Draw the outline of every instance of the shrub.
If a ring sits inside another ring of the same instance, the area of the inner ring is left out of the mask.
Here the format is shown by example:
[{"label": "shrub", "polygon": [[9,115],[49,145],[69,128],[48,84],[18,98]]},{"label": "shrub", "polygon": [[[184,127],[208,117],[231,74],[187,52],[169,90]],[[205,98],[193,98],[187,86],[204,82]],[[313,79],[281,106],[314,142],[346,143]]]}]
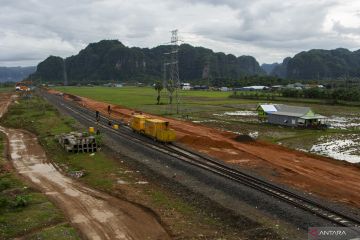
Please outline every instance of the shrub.
[{"label": "shrub", "polygon": [[101,134],[97,135],[96,133],[95,138],[96,142],[98,146],[101,146],[103,142],[103,139]]},{"label": "shrub", "polygon": [[13,208],[26,207],[29,203],[29,196],[25,195],[20,195],[16,196],[14,200],[13,200],[11,204]]},{"label": "shrub", "polygon": [[10,188],[11,184],[10,180],[6,178],[2,178],[4,179],[0,179],[0,192],[9,188]]},{"label": "shrub", "polygon": [[3,197],[0,197],[0,208],[6,207],[9,203],[7,198]]}]

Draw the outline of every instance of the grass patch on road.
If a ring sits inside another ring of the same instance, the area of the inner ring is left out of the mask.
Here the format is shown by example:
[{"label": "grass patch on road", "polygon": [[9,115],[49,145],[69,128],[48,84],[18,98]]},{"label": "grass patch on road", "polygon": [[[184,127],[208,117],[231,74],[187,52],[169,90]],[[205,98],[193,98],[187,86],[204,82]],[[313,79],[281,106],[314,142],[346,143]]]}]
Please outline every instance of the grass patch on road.
[{"label": "grass patch on road", "polygon": [[[108,158],[103,152],[98,152],[93,155],[85,153],[81,154],[61,154],[63,156],[55,155],[54,154],[53,159],[70,173],[74,171],[78,171],[83,170],[85,174],[80,180],[98,189],[111,192],[113,188],[117,178],[121,176],[121,169],[118,163],[113,160]],[[58,149],[58,151],[63,151],[62,149]],[[65,155],[67,157],[63,157]]]},{"label": "grass patch on road", "polygon": [[57,225],[47,228],[43,229],[42,231],[31,235],[27,237],[27,239],[32,240],[43,240],[47,239],[56,240],[63,240],[76,239],[80,239],[77,234],[75,230],[69,224],[65,223]]},{"label": "grass patch on road", "polygon": [[[80,239],[73,228],[70,226],[65,224],[66,220],[60,211],[42,194],[28,186],[14,171],[10,162],[4,159],[4,145],[5,137],[0,133],[0,239],[11,239],[18,237],[26,236],[26,239],[65,239],[69,240],[76,239]],[[51,232],[48,232],[48,228],[51,228]]]}]

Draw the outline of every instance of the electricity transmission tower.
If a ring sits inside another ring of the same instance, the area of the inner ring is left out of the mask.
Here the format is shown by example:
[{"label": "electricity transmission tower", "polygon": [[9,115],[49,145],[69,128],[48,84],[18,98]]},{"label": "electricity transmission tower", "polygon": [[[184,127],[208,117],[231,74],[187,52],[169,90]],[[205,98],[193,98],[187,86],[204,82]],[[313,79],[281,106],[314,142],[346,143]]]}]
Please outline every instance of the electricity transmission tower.
[{"label": "electricity transmission tower", "polygon": [[179,114],[180,110],[180,97],[179,92],[181,85],[179,76],[178,57],[179,40],[178,37],[178,29],[170,31],[172,35],[170,44],[171,45],[170,52],[164,53],[165,57],[164,66],[164,72],[163,87],[167,90],[169,99],[169,103],[171,112],[172,112],[172,108],[174,93],[175,95],[176,109],[176,113]]}]

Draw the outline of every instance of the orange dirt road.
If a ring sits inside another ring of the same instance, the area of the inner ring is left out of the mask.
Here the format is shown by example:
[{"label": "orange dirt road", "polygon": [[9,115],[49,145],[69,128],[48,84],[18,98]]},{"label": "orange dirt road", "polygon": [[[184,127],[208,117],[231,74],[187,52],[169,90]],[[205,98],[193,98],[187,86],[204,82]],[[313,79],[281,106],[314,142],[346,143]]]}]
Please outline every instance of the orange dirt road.
[{"label": "orange dirt road", "polygon": [[[352,164],[346,162],[309,154],[302,152],[293,150],[277,145],[260,141],[248,142],[240,142],[235,140],[236,135],[232,133],[226,132],[190,122],[168,118],[166,118],[170,123],[170,126],[177,132],[177,141],[189,147],[222,160],[251,170],[274,181],[286,184],[307,192],[310,192],[334,201],[348,204],[356,207],[360,207],[360,168]],[[88,98],[64,94],[65,99],[75,101],[93,110],[98,110],[106,116],[108,103],[99,102]],[[134,111],[121,106],[110,104],[112,107],[113,117],[129,121]],[[146,115],[162,119],[165,118],[149,114]],[[49,90],[53,93],[57,93],[55,90]]]},{"label": "orange dirt road", "polygon": [[[14,129],[7,129],[0,126],[0,131],[6,134],[9,143],[8,147],[12,162],[16,170],[29,181],[38,189],[45,194],[60,208],[61,208],[73,226],[77,228],[84,239],[137,239],[141,240],[150,239],[170,239],[169,235],[159,223],[154,215],[130,203],[123,201],[101,192],[91,189],[72,179],[61,174],[54,165],[47,160],[45,153],[41,146],[39,145],[35,136],[26,131]],[[0,117],[7,107],[1,107]],[[4,101],[1,101],[1,106],[6,106]]]}]

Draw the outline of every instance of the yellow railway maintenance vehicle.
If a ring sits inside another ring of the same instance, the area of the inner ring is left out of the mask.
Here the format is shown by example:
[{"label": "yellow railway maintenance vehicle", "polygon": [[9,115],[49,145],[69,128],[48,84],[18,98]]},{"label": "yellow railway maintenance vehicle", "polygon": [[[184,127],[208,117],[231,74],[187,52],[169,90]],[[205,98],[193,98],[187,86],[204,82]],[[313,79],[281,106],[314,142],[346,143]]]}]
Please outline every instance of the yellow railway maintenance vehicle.
[{"label": "yellow railway maintenance vehicle", "polygon": [[130,127],[136,132],[138,132],[146,135],[158,141],[168,143],[166,142],[171,142],[175,141],[176,137],[175,131],[169,128],[169,122],[158,119],[154,119],[147,117],[143,115],[134,115],[130,123]]}]

